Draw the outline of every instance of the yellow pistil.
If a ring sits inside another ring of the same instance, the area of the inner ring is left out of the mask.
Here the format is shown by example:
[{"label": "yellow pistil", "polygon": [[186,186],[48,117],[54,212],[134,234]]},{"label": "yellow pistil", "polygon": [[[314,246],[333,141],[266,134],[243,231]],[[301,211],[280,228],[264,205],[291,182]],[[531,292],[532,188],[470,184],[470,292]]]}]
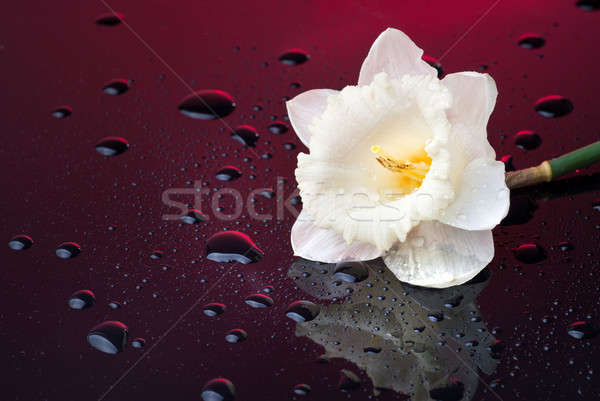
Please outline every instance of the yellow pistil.
[{"label": "yellow pistil", "polygon": [[379,164],[388,170],[398,174],[412,182],[402,185],[404,187],[412,187],[409,189],[415,189],[419,187],[424,179],[429,169],[432,160],[427,156],[423,157],[415,157],[416,161],[406,160],[398,160],[382,150],[380,146],[374,144],[371,148],[371,152],[374,153]]}]

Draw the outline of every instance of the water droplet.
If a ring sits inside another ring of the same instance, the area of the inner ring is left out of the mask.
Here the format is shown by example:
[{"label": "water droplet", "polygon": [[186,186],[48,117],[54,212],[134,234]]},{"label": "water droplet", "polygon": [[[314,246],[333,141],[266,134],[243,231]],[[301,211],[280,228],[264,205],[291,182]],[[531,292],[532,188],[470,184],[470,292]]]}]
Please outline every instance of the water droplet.
[{"label": "water droplet", "polygon": [[527,244],[522,244],[516,249],[514,251],[515,256],[519,261],[530,264],[535,263],[542,261],[545,257],[545,252],[543,248],[536,244],[529,243]]},{"label": "water droplet", "polygon": [[108,305],[111,309],[115,310],[120,308],[121,306],[122,305],[118,302],[116,301],[112,301],[108,303]]},{"label": "water droplet", "polygon": [[163,251],[157,250],[153,250],[152,252],[151,250],[150,257],[152,259],[159,259],[163,257],[164,253]]},{"label": "water droplet", "polygon": [[207,240],[207,259],[217,262],[237,262],[245,264],[254,263],[263,259],[264,255],[263,251],[259,249],[255,243],[247,235],[237,231],[225,231],[214,234]]},{"label": "water droplet", "polygon": [[261,190],[259,194],[263,197],[267,199],[273,199],[275,196],[276,195],[273,189],[269,188],[265,188]]},{"label": "water droplet", "polygon": [[599,10],[600,8],[600,0],[577,0],[576,2],[576,6],[585,11],[592,11]]},{"label": "water droplet", "polygon": [[364,352],[367,354],[376,354],[380,353],[382,349],[381,348],[371,347],[367,347],[363,349],[363,353]]},{"label": "water droplet", "polygon": [[288,131],[288,126],[284,123],[280,121],[275,121],[268,126],[269,131],[274,134],[279,135],[284,133]]},{"label": "water droplet", "polygon": [[206,304],[203,308],[203,313],[207,316],[212,317],[220,315],[224,313],[226,309],[226,305],[221,303],[208,303],[210,304]]},{"label": "water droplet", "polygon": [[557,95],[552,95],[540,98],[535,104],[534,108],[539,114],[547,118],[560,117],[569,114],[573,110],[573,106],[572,102],[568,99],[564,97]]},{"label": "water droplet", "polygon": [[181,221],[187,224],[199,224],[197,223],[208,221],[209,217],[207,215],[196,209],[190,209],[187,213],[180,217]]},{"label": "water droplet", "polygon": [[341,280],[345,282],[352,283],[357,283],[362,281],[368,278],[369,274],[368,270],[363,263],[359,262],[342,262],[337,264],[333,276],[334,280]]},{"label": "water droplet", "polygon": [[121,137],[105,137],[100,140],[95,146],[96,151],[100,154],[104,156],[113,156],[121,154],[125,152],[129,148],[129,144],[127,140]]},{"label": "water droplet", "polygon": [[8,243],[9,248],[19,251],[20,250],[25,250],[29,248],[33,245],[33,239],[27,235],[21,234],[22,235],[17,235],[12,238],[11,239]]},{"label": "water droplet", "polygon": [[297,48],[293,48],[284,52],[279,56],[279,60],[282,64],[289,65],[297,65],[302,64],[309,60],[310,56],[307,52],[301,49]]},{"label": "water droplet", "polygon": [[573,244],[567,241],[563,241],[558,244],[558,246],[561,250],[561,251],[565,252],[573,250],[574,248]]},{"label": "water droplet", "polygon": [[233,329],[226,333],[225,340],[230,343],[236,343],[241,342],[246,340],[248,336],[247,332],[243,330],[238,328],[239,329]]},{"label": "water droplet", "polygon": [[104,26],[115,26],[121,23],[124,18],[124,15],[120,13],[114,13],[110,12],[112,13],[105,13],[98,16],[95,21],[96,24]]},{"label": "water droplet", "polygon": [[232,382],[225,378],[216,378],[207,382],[204,386],[202,390],[201,396],[204,401],[233,401],[235,398],[235,388]]},{"label": "water droplet", "polygon": [[354,390],[360,387],[361,380],[354,372],[344,369],[340,371],[338,383],[338,389],[345,392]]},{"label": "water droplet", "polygon": [[250,147],[254,148],[259,138],[259,135],[257,131],[254,127],[247,125],[242,125],[235,128],[235,129],[231,134],[232,138],[244,145]]},{"label": "water droplet", "polygon": [[79,290],[72,294],[68,302],[68,305],[71,309],[80,310],[88,308],[94,305],[96,301],[95,295],[92,291],[88,290]]},{"label": "water droplet", "polygon": [[142,348],[146,345],[146,341],[145,339],[140,337],[135,337],[131,342],[131,346],[138,349]]},{"label": "water droplet", "polygon": [[199,90],[185,97],[178,107],[179,111],[183,114],[191,118],[205,120],[209,120],[226,117],[233,112],[236,106],[234,98],[226,92],[219,90]]},{"label": "water droplet", "polygon": [[216,173],[216,177],[218,180],[225,181],[232,181],[239,178],[242,174],[241,170],[234,166],[228,165],[223,167]]},{"label": "water droplet", "polygon": [[284,149],[288,150],[292,150],[296,149],[296,144],[292,142],[287,142],[283,144]]},{"label": "water droplet", "polygon": [[113,96],[120,95],[128,91],[130,87],[130,81],[123,79],[114,79],[105,84],[102,91],[106,94],[113,95]]},{"label": "water droplet", "polygon": [[266,308],[272,306],[274,302],[272,298],[266,295],[258,293],[254,294],[252,294],[248,296],[245,300],[246,304],[254,308]]},{"label": "water droplet", "polygon": [[463,295],[458,295],[444,302],[444,306],[447,308],[455,308],[459,306],[464,298]]},{"label": "water droplet", "polygon": [[598,334],[598,330],[588,322],[579,321],[573,323],[569,325],[567,329],[567,333],[572,337],[576,339],[587,339],[593,337]]},{"label": "water droplet", "polygon": [[110,354],[116,354],[123,351],[124,348],[127,341],[128,333],[128,329],[126,325],[118,321],[105,321],[91,329],[87,337],[88,343],[94,348],[102,352]]},{"label": "water droplet", "polygon": [[69,117],[72,113],[72,108],[68,106],[60,106],[51,113],[53,117],[58,118],[56,119],[61,119]]},{"label": "water droplet", "polygon": [[76,257],[81,251],[81,247],[77,243],[71,242],[65,242],[61,244],[56,250],[56,254],[59,258],[64,259],[68,259]]},{"label": "water droplet", "polygon": [[522,48],[531,49],[536,49],[542,47],[545,43],[545,39],[539,35],[534,33],[527,33],[520,36],[518,43]]},{"label": "water droplet", "polygon": [[440,313],[431,313],[427,315],[428,319],[432,322],[439,322],[445,319],[443,313],[439,312]]},{"label": "water droplet", "polygon": [[295,394],[304,396],[310,393],[312,389],[310,385],[302,383],[294,386],[293,391]]},{"label": "water droplet", "polygon": [[320,307],[312,302],[304,300],[299,300],[290,304],[285,312],[286,316],[295,321],[300,323],[310,321],[316,318],[320,311]]},{"label": "water droplet", "polygon": [[427,55],[423,55],[422,57],[423,61],[424,61],[437,70],[437,75],[439,79],[441,79],[443,75],[443,68],[440,62],[435,58]]},{"label": "water droplet", "polygon": [[536,133],[532,131],[526,130],[522,130],[517,133],[514,138],[515,145],[522,149],[528,150],[532,150],[540,146],[541,142],[542,142],[540,136]]}]

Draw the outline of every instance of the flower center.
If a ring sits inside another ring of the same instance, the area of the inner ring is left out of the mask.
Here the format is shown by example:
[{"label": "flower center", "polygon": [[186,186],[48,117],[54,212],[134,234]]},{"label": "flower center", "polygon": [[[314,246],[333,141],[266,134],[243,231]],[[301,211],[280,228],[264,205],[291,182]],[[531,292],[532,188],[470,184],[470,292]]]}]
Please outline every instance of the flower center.
[{"label": "flower center", "polygon": [[400,160],[383,151],[379,145],[372,145],[371,152],[376,155],[376,159],[381,166],[390,171],[398,175],[398,180],[397,185],[403,194],[410,193],[420,187],[430,167],[432,160],[426,153],[424,149],[413,155],[408,160]]}]

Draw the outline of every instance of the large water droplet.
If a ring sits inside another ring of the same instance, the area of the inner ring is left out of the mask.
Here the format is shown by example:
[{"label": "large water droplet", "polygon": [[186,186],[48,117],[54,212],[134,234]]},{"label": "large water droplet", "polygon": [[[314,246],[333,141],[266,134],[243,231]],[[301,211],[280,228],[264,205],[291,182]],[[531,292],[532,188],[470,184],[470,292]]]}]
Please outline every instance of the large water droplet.
[{"label": "large water droplet", "polygon": [[361,380],[354,372],[344,369],[340,371],[338,383],[338,389],[345,392],[354,390],[360,387]]},{"label": "large water droplet", "polygon": [[573,106],[572,102],[568,99],[564,97],[557,95],[552,95],[540,98],[535,104],[535,110],[541,115],[547,118],[560,117],[569,114],[573,110]]},{"label": "large water droplet", "polygon": [[320,311],[320,307],[312,302],[305,300],[299,300],[290,304],[285,312],[286,316],[295,321],[300,323],[301,322],[311,321],[317,317]]},{"label": "large water droplet", "polygon": [[433,57],[427,55],[423,55],[422,57],[423,61],[427,62],[429,65],[437,70],[437,75],[439,79],[441,79],[443,75],[443,68],[441,64],[438,60]]},{"label": "large water droplet", "polygon": [[519,261],[530,264],[535,263],[542,261],[545,257],[545,252],[543,248],[536,244],[529,243],[527,244],[522,244],[516,249],[514,251],[515,256]]},{"label": "large water droplet", "polygon": [[248,296],[245,300],[246,304],[254,308],[266,308],[272,306],[274,302],[272,298],[266,295],[258,293],[254,294],[252,294]]},{"label": "large water droplet", "polygon": [[179,111],[183,114],[194,119],[209,120],[225,117],[233,112],[236,106],[234,98],[229,94],[220,90],[199,90],[185,97],[178,107]]},{"label": "large water droplet", "polygon": [[240,177],[241,177],[242,173],[241,170],[234,166],[228,165],[223,167],[217,172],[215,177],[219,180],[224,181],[232,181]]},{"label": "large water droplet", "polygon": [[51,113],[54,118],[60,119],[69,117],[72,113],[72,108],[68,106],[60,106]]},{"label": "large water droplet", "polygon": [[205,384],[202,390],[201,396],[204,401],[233,401],[235,398],[235,388],[232,382],[225,378],[216,378],[211,380]]},{"label": "large water droplet", "polygon": [[223,231],[215,234],[208,239],[207,244],[207,259],[217,262],[237,262],[247,264],[257,262],[263,259],[264,255],[263,251],[259,249],[255,243],[247,235],[237,231]]},{"label": "large water droplet", "polygon": [[242,125],[235,128],[235,129],[231,134],[232,138],[244,145],[250,147],[255,147],[257,142],[259,138],[259,135],[257,131],[254,127],[247,125]]},{"label": "large water droplet", "polygon": [[519,132],[515,135],[514,139],[515,145],[522,149],[529,150],[535,149],[541,145],[541,139],[538,134],[532,131],[524,130]]},{"label": "large water droplet", "polygon": [[56,250],[56,254],[59,258],[64,259],[68,259],[76,257],[81,251],[81,248],[79,244],[72,242],[65,242],[61,244]]},{"label": "large water droplet", "polygon": [[534,33],[527,33],[520,36],[518,43],[522,48],[532,49],[536,49],[542,47],[545,43],[545,39],[539,35]]},{"label": "large water droplet", "polygon": [[368,278],[369,274],[368,270],[363,263],[359,262],[341,262],[336,265],[335,271],[333,277],[335,279],[340,280],[351,283],[355,283],[360,282]]},{"label": "large water droplet", "polygon": [[279,60],[282,64],[289,65],[297,65],[302,64],[309,60],[310,57],[307,52],[301,49],[297,48],[293,48],[284,52],[279,56]]},{"label": "large water droplet", "polygon": [[118,321],[105,321],[91,329],[87,337],[88,343],[94,348],[102,352],[110,354],[116,354],[123,351],[124,348],[127,341],[128,329],[126,325]]},{"label": "large water droplet", "polygon": [[88,308],[94,305],[96,301],[95,295],[92,291],[88,290],[79,290],[72,294],[68,302],[69,307],[72,309],[80,310]]},{"label": "large water droplet", "polygon": [[236,343],[241,342],[246,340],[248,336],[247,332],[243,330],[238,328],[239,329],[233,329],[226,333],[225,340],[230,343]]},{"label": "large water droplet", "polygon": [[120,95],[128,91],[130,87],[130,81],[123,79],[115,79],[106,83],[102,90],[105,94],[114,95],[112,96]]},{"label": "large water droplet", "polygon": [[206,304],[203,308],[203,313],[207,316],[212,317],[223,314],[224,313],[226,309],[226,305],[221,303],[208,303],[210,304]]},{"label": "large water droplet", "polygon": [[12,238],[11,239],[8,243],[9,248],[13,250],[25,250],[29,248],[33,245],[33,239],[27,235],[21,234],[22,235],[17,235]]},{"label": "large water droplet", "polygon": [[577,0],[576,2],[576,6],[585,11],[592,11],[599,10],[600,8],[600,0]]},{"label": "large water droplet", "polygon": [[96,151],[100,154],[104,156],[113,156],[121,154],[125,152],[129,148],[129,144],[127,140],[121,137],[105,137],[100,140],[95,146]]},{"label": "large water droplet", "polygon": [[112,13],[105,13],[98,16],[95,21],[96,24],[104,26],[115,26],[121,23],[124,18],[124,15],[120,13],[114,13],[110,12]]}]

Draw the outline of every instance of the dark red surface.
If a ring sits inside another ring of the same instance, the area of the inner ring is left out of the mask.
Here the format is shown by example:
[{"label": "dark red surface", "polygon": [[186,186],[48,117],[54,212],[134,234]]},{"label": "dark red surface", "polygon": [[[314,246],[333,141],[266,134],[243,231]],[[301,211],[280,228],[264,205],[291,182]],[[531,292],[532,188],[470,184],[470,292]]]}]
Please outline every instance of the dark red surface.
[{"label": "dark red surface", "polygon": [[[178,113],[177,106],[190,90],[124,25],[105,27],[94,24],[95,17],[108,11],[103,2],[11,2],[4,5],[0,33],[1,93],[3,210],[0,226],[6,242],[19,233],[30,235],[36,244],[21,253],[2,247],[0,353],[4,356],[2,398],[22,400],[107,399],[199,399],[204,382],[224,375],[236,385],[238,400],[280,400],[292,397],[293,386],[304,381],[314,388],[306,399],[341,400],[349,397],[336,389],[339,369],[349,365],[341,361],[315,365],[322,348],[294,336],[294,323],[283,315],[287,304],[305,296],[285,275],[292,258],[288,235],[294,218],[288,211],[285,220],[262,222],[246,218],[186,225],[160,218],[174,210],[162,205],[161,193],[168,188],[192,188],[194,181],[206,182],[209,189],[225,185],[213,177],[223,165],[235,164],[244,175],[228,185],[245,193],[255,188],[276,187],[276,176],[289,177],[285,197],[292,193],[296,152],[305,150],[291,131],[278,136],[266,130],[270,122],[286,115],[282,98],[313,88],[339,88],[357,81],[359,68],[373,40],[388,26],[401,29],[431,56],[440,58],[446,74],[487,65],[501,92],[487,132],[499,157],[511,152],[515,168],[523,168],[600,138],[598,65],[599,61],[600,12],[584,12],[569,1],[498,1],[458,1],[233,1],[108,1],[151,48],[193,89],[221,89],[235,96],[238,108],[224,120],[232,127],[243,124],[255,125],[261,136],[254,153],[233,140],[221,122],[192,120]],[[568,324],[581,319],[598,323],[598,249],[600,214],[591,206],[599,194],[598,165],[580,172],[575,180],[516,193],[536,200],[538,206],[529,222],[495,229],[497,256],[490,266],[495,276],[479,297],[483,317],[489,327],[500,326],[507,346],[495,375],[482,380],[502,379],[505,387],[496,390],[503,400],[593,399],[600,396],[598,350],[600,338],[576,340],[566,335]],[[225,267],[204,258],[205,240],[223,228],[246,232],[267,255],[260,263]],[[99,353],[86,344],[87,330],[104,320],[121,320],[129,326],[131,336],[148,340],[144,350],[128,348],[116,357]],[[557,120],[537,116],[532,106],[538,98],[554,93],[570,98],[575,111]],[[107,160],[93,150],[98,140],[107,136],[123,136],[130,142],[129,151]],[[547,258],[539,264],[519,266],[511,250],[532,241],[547,249]],[[243,298],[267,285],[274,285],[274,306],[265,310],[249,309]],[[96,293],[96,306],[83,311],[71,311],[66,304],[71,293],[84,287]],[[540,134],[542,145],[527,152],[514,146],[513,135],[524,129]],[[298,46],[312,56],[301,66],[282,66],[277,60],[281,52]],[[128,92],[116,97],[102,93],[102,86],[114,77],[134,80]],[[65,240],[80,243],[83,252],[73,260],[60,260],[53,252]],[[531,51],[517,46],[521,33],[536,32],[547,40],[543,47]],[[212,301],[227,303],[227,313],[217,318],[206,318],[200,306]],[[226,343],[224,333],[238,326],[248,332],[248,340],[239,344]],[[50,113],[64,103],[74,109],[69,119],[55,119]],[[349,396],[365,400],[373,392],[363,374],[363,387]],[[267,213],[275,213],[275,200],[257,199]],[[497,399],[481,387],[476,400]],[[567,239],[575,248],[564,253],[557,245]],[[165,251],[160,261],[148,257],[154,248]],[[113,299],[125,304],[114,312],[106,305]],[[297,141],[297,150],[284,150],[284,142]],[[134,361],[156,344],[152,351],[134,367]],[[401,397],[393,393],[382,393],[381,400]],[[257,157],[266,152],[274,154],[270,160]]]}]

